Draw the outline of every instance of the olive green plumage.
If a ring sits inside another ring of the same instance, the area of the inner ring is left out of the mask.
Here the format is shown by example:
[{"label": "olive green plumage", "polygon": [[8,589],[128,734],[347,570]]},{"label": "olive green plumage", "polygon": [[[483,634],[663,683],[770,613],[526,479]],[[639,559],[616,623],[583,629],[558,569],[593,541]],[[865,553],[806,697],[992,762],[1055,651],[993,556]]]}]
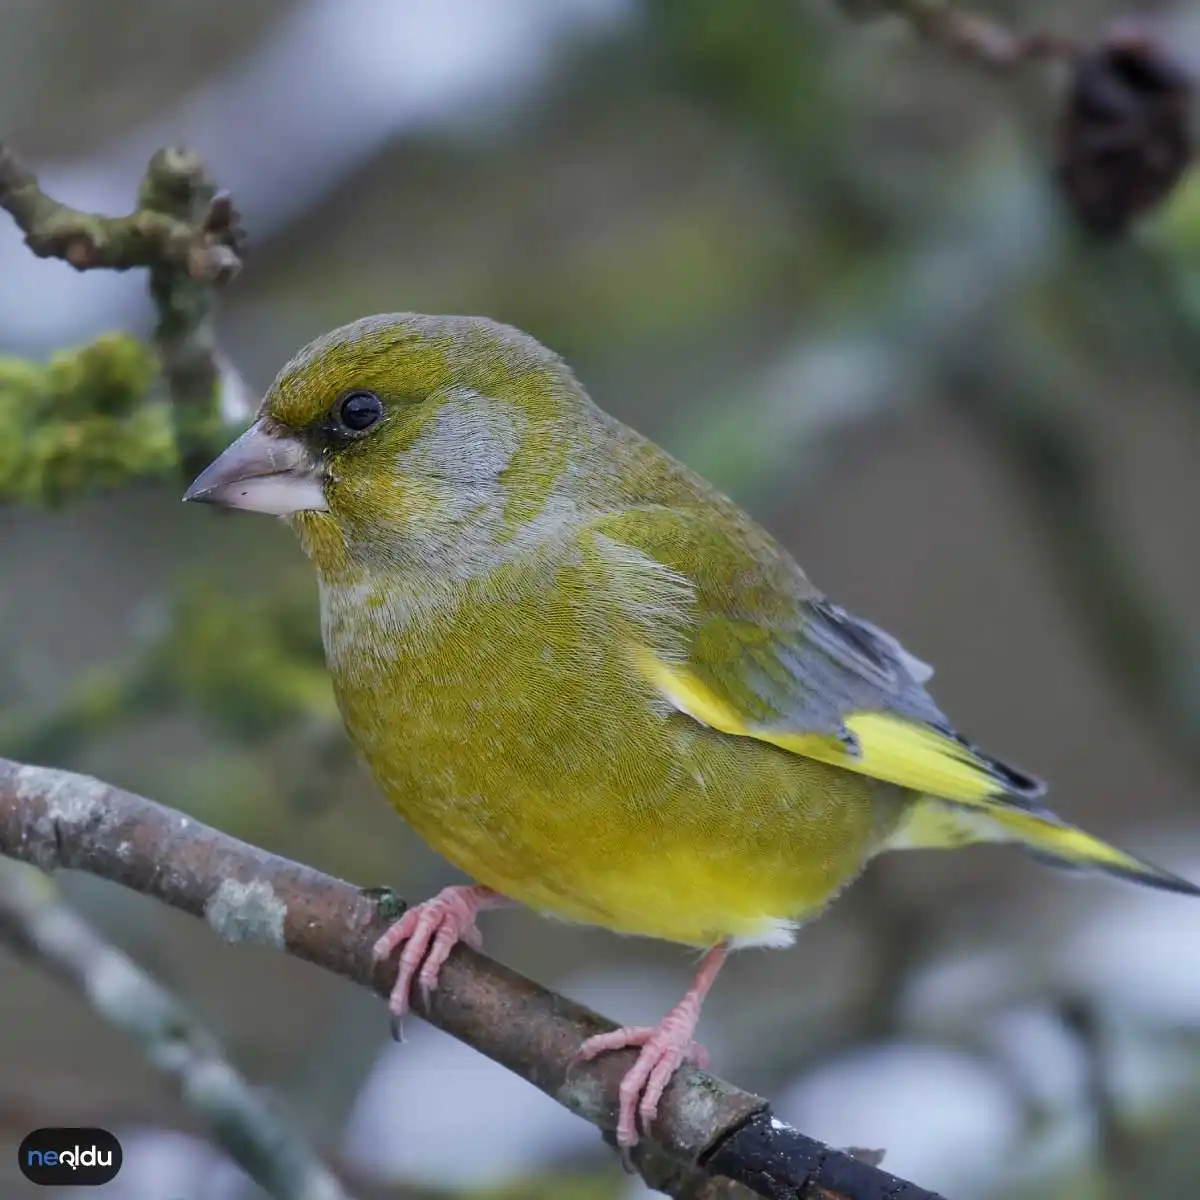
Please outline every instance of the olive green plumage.
[{"label": "olive green plumage", "polygon": [[[924,687],[929,671],[886,634],[829,604],[785,551],[735,505],[657,447],[596,408],[562,360],[517,330],[481,319],[396,314],[357,321],[314,342],[285,367],[266,396],[258,429],[304,460],[321,490],[288,517],[318,570],[326,652],[347,729],[385,795],[423,838],[471,877],[522,903],[573,920],[690,943],[787,941],[792,923],[818,910],[882,848],[1012,839],[1057,859],[1188,891],[1189,886],[1064,824],[1040,805],[1040,784],[984,756],[958,739]],[[346,429],[338,407],[350,393],[369,393],[382,402],[380,418],[366,430]]]}]

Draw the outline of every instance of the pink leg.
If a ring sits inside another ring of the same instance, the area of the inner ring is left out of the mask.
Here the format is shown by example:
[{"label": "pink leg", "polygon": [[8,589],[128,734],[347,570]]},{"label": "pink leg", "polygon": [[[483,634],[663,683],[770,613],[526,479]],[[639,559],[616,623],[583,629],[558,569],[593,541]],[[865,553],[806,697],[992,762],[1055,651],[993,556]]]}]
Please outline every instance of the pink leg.
[{"label": "pink leg", "polygon": [[660,1099],[671,1078],[683,1061],[688,1060],[703,1068],[707,1066],[707,1053],[691,1039],[699,1019],[702,1003],[728,954],[728,945],[722,942],[706,952],[688,990],[682,1000],[653,1027],[625,1027],[587,1039],[576,1054],[578,1059],[589,1060],[604,1052],[634,1046],[641,1046],[637,1060],[622,1080],[619,1090],[618,1144],[625,1149],[638,1142],[638,1116],[645,1130],[656,1117]]},{"label": "pink leg", "polygon": [[480,885],[459,885],[445,888],[433,898],[411,908],[376,942],[373,953],[377,959],[385,960],[403,943],[396,980],[389,999],[394,1031],[398,1033],[400,1020],[407,1011],[414,977],[426,1000],[436,987],[440,969],[456,943],[462,941],[478,949],[483,939],[474,921],[478,912],[511,903],[505,896]]}]

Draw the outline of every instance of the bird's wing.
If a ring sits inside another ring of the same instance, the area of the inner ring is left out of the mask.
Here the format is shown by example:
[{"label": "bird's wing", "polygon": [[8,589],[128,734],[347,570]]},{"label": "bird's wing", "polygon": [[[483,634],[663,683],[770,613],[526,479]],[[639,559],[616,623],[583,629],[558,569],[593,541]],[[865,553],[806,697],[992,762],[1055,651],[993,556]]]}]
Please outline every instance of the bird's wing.
[{"label": "bird's wing", "polygon": [[761,529],[725,501],[717,509],[649,506],[601,518],[587,532],[606,596],[626,610],[631,665],[666,704],[722,734],[747,737],[912,790],[918,797],[884,848],[951,847],[979,841],[1009,841],[1054,864],[1110,874],[1169,890],[1200,896],[1199,888],[1067,824],[1040,803],[1043,783],[982,753],[955,732],[923,686],[932,672],[887,633],[835,606],[814,589],[796,565]]},{"label": "bird's wing", "polygon": [[933,672],[886,632],[832,604],[813,588],[793,561],[766,534],[731,506],[717,522],[711,509],[645,506],[600,518],[588,528],[609,595],[625,606],[634,624],[633,665],[672,707],[725,734],[753,737],[786,750],[958,804],[987,807],[999,799],[1037,812],[1042,783],[983,754],[955,732],[923,686]]}]

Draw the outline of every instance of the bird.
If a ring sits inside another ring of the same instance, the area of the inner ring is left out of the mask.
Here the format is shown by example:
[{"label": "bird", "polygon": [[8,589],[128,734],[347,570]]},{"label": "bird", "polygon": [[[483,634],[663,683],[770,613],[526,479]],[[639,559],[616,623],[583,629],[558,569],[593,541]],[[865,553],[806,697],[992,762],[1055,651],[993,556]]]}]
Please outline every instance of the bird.
[{"label": "bird", "polygon": [[1046,861],[1196,896],[1197,886],[1081,831],[1046,808],[1041,780],[986,754],[954,729],[927,689],[933,671],[885,630],[835,604],[809,580],[790,553],[740,507],[664,450],[598,408],[564,360],[526,333],[486,318],[395,313],[364,317],[315,339],[281,368],[251,425],[194,480],[184,499],[275,515],[291,526],[316,570],[325,656],[346,732],[382,792],[417,834],[470,879],[408,909],[374,946],[380,959],[401,951],[389,1008],[398,1021],[417,986],[429,994],[456,943],[480,944],[477,914],[511,902],[559,919],[692,946],[702,954],[687,993],[656,1025],[607,1031],[580,1044],[579,1062],[630,1046],[638,1052],[620,1087],[616,1139],[626,1149],[652,1126],[665,1088],[682,1062],[707,1063],[694,1037],[702,1003],[730,952],[744,946],[784,947],[883,851],[1009,842]]}]

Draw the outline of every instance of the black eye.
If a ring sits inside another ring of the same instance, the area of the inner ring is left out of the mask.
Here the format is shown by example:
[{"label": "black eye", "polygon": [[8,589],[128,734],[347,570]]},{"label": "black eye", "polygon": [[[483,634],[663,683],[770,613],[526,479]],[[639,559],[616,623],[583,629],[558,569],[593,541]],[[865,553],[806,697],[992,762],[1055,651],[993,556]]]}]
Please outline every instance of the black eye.
[{"label": "black eye", "polygon": [[383,416],[383,403],[374,392],[358,390],[347,393],[336,405],[336,420],[344,431],[353,434],[361,434],[373,427]]}]

